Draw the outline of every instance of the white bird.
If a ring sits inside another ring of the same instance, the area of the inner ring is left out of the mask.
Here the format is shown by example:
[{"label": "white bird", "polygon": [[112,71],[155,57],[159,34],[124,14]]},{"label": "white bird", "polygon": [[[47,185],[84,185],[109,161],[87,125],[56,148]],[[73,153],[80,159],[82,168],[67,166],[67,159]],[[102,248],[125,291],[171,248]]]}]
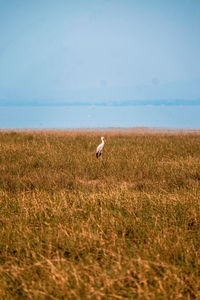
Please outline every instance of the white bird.
[{"label": "white bird", "polygon": [[101,137],[101,142],[102,140],[101,144],[99,144],[96,150],[96,157],[97,159],[101,156],[104,149],[104,137]]}]

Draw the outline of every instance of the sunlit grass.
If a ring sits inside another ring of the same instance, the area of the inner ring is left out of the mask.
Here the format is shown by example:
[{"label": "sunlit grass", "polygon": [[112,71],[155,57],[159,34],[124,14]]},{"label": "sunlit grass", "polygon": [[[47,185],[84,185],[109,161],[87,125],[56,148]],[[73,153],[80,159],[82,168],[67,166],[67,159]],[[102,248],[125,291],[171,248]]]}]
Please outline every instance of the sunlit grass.
[{"label": "sunlit grass", "polygon": [[183,132],[175,133],[113,132],[104,132],[106,143],[102,161],[97,160],[95,156],[96,147],[100,142],[101,132],[27,132],[9,132],[5,131],[0,133],[0,295],[1,299],[121,299],[125,298],[140,299],[200,299],[200,137],[198,133],[186,134]]}]

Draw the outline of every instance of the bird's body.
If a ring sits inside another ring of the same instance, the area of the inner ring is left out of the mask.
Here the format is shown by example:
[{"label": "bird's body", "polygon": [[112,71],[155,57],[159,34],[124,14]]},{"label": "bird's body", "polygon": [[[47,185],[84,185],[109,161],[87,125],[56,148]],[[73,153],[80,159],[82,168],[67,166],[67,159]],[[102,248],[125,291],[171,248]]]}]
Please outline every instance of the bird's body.
[{"label": "bird's body", "polygon": [[101,142],[102,140],[101,144],[99,144],[96,150],[96,156],[97,160],[102,154],[104,149],[104,137],[101,137]]}]

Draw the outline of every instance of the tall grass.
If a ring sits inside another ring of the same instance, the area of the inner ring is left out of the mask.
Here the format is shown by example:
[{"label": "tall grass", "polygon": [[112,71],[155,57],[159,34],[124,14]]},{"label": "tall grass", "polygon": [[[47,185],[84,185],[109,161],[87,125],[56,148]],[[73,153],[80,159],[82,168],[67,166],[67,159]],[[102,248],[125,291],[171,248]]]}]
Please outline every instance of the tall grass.
[{"label": "tall grass", "polygon": [[122,299],[126,298],[139,299],[200,299],[200,136],[197,132],[193,134],[177,133],[124,133],[105,132],[106,143],[102,161],[96,159],[95,150],[100,141],[101,132],[13,132],[1,131],[0,137],[0,298],[5,299]]}]

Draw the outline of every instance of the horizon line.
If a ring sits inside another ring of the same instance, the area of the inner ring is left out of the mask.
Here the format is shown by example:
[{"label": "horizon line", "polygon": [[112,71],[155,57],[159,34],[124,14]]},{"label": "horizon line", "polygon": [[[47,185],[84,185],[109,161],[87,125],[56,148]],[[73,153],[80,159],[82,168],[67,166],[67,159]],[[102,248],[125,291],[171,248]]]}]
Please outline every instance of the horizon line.
[{"label": "horizon line", "polygon": [[0,106],[2,107],[19,106],[33,106],[37,107],[47,106],[51,107],[60,106],[112,106],[116,107],[123,106],[149,106],[147,105],[156,106],[163,106],[161,105],[168,106],[199,106],[200,104],[200,99],[191,99],[193,100],[185,99],[178,99],[168,100],[164,99],[160,100],[135,100],[117,101],[119,100],[113,101],[70,101],[60,100],[57,102],[54,100],[42,100],[44,101],[38,100],[14,100],[16,101],[11,100],[7,100],[3,99],[4,100],[0,100]]}]

